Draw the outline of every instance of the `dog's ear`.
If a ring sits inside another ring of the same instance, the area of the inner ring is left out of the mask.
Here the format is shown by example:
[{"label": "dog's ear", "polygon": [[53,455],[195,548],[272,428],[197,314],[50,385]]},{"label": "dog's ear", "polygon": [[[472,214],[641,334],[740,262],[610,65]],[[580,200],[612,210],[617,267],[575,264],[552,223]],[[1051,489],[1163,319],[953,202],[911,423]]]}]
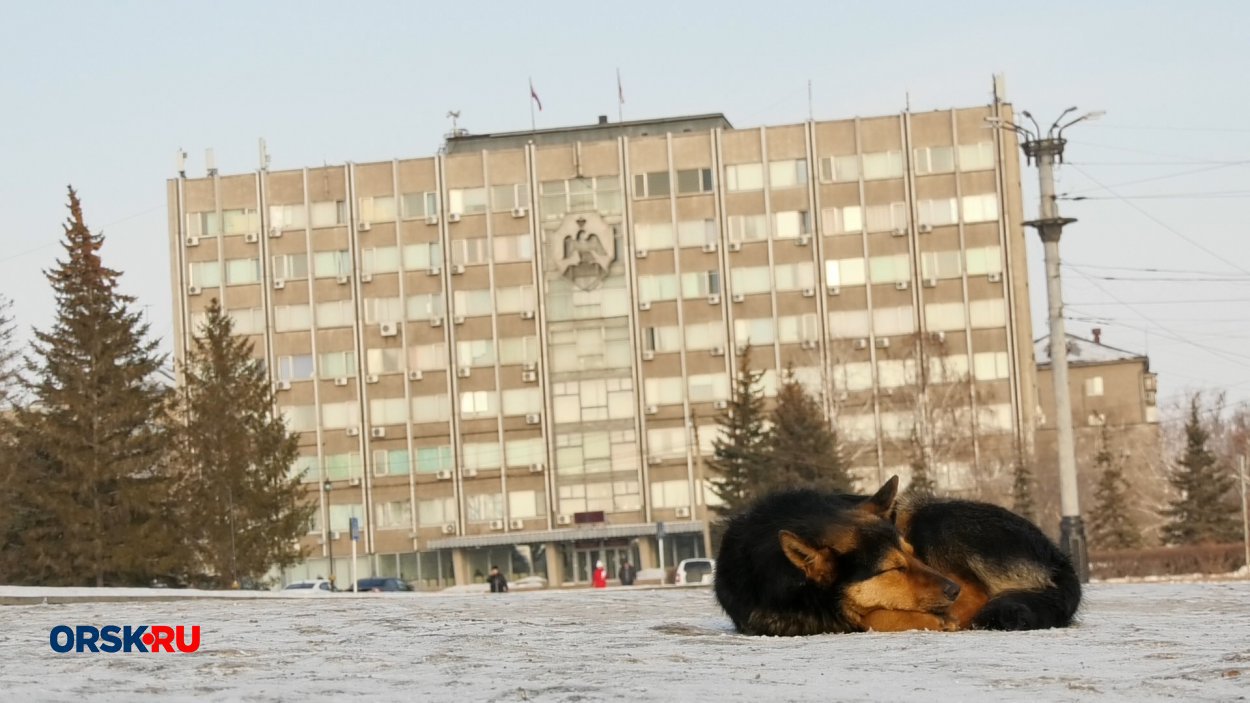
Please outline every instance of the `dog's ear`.
[{"label": "dog's ear", "polygon": [[861,505],[859,509],[874,515],[885,517],[889,514],[896,498],[899,480],[897,475],[890,478],[875,494]]},{"label": "dog's ear", "polygon": [[783,552],[790,562],[802,571],[809,580],[824,584],[832,583],[834,579],[834,564],[832,556],[827,550],[815,547],[794,533],[787,530],[781,530],[778,536]]}]

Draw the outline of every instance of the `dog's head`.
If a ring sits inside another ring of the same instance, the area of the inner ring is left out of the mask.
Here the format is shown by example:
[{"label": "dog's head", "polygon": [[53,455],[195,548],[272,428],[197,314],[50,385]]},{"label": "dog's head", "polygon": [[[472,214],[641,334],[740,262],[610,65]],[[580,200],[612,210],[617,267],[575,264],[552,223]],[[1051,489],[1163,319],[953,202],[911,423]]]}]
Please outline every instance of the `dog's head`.
[{"label": "dog's head", "polygon": [[885,519],[897,494],[898,478],[893,476],[875,495],[827,523],[819,533],[805,538],[789,530],[781,530],[778,536],[782,550],[788,560],[801,571],[808,581],[839,594],[844,615],[851,623],[860,624],[869,613],[882,610],[929,613],[941,616],[950,608],[959,592],[959,586],[918,559],[892,523]]}]

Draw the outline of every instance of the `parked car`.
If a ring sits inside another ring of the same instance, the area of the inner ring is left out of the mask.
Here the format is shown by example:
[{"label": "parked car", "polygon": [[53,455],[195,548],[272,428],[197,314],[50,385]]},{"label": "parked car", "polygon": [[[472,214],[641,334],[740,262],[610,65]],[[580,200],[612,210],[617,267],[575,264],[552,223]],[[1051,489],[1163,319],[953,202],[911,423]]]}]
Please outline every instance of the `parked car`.
[{"label": "parked car", "polygon": [[357,581],[357,590],[361,592],[410,592],[414,590],[407,582],[399,578],[389,577],[381,577],[377,578],[362,578]]},{"label": "parked car", "polygon": [[307,579],[290,583],[281,590],[284,592],[290,592],[294,594],[319,595],[331,593],[334,590],[330,581],[326,579]]},{"label": "parked car", "polygon": [[715,566],[715,560],[708,558],[693,558],[682,560],[677,566],[675,572],[675,585],[711,584],[714,576]]}]

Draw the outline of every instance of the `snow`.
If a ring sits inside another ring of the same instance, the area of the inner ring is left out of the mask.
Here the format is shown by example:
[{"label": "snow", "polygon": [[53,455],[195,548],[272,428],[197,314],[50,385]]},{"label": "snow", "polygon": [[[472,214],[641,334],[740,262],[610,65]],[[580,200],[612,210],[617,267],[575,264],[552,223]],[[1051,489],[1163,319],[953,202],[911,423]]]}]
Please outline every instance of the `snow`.
[{"label": "snow", "polygon": [[[661,700],[774,701],[882,700],[921,701],[1230,700],[1250,696],[1250,582],[1227,581],[1202,583],[1098,584],[1089,586],[1080,624],[1070,629],[1021,633],[873,633],[792,638],[754,638],[735,634],[707,588],[624,588],[532,591],[501,594],[336,594],[321,598],[290,598],[278,594],[230,592],[203,599],[143,600],[0,606],[0,680],[7,700],[129,700],[304,700],[569,701]],[[49,630],[58,624],[199,624],[203,646],[194,654],[56,654],[48,647]],[[63,589],[22,589],[25,596],[55,600]],[[146,592],[164,598],[186,592]]]}]

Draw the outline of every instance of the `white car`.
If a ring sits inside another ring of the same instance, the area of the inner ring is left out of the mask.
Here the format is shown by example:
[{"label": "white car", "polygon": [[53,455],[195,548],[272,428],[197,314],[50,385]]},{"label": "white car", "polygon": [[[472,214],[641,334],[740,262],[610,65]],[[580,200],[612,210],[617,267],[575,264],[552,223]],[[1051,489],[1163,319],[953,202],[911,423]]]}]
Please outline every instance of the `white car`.
[{"label": "white car", "polygon": [[715,568],[715,560],[708,558],[693,558],[682,560],[676,568],[675,579],[675,585],[681,585],[711,584],[714,578]]},{"label": "white car", "polygon": [[294,595],[322,595],[331,593],[334,590],[330,581],[326,579],[307,579],[290,583],[282,589],[282,592]]}]

